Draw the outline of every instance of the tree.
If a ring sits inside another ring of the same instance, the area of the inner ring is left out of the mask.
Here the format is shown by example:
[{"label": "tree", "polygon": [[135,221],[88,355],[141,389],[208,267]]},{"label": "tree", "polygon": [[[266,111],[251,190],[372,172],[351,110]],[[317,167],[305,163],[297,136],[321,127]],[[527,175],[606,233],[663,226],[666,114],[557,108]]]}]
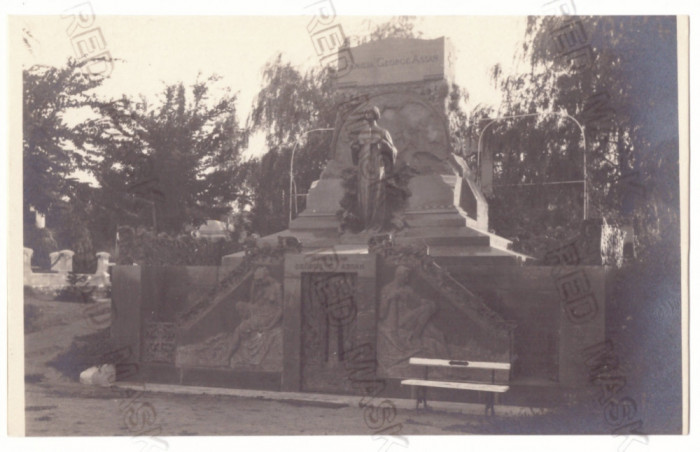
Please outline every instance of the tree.
[{"label": "tree", "polygon": [[[586,150],[586,170],[589,192],[589,216],[616,222],[638,221],[657,209],[649,190],[663,185],[662,181],[673,177],[673,173],[652,174],[648,164],[654,149],[661,147],[667,150],[677,147],[675,100],[675,91],[658,86],[675,87],[675,65],[675,23],[673,18],[625,17],[598,17],[564,18],[547,16],[529,18],[522,48],[516,57],[528,67],[529,71],[508,75],[495,68],[492,76],[504,95],[500,116],[540,113],[541,117],[502,122],[490,128],[484,135],[484,143],[494,149],[494,184],[511,185],[497,189],[491,203],[494,211],[492,225],[496,231],[521,243],[529,242],[524,251],[542,250],[548,239],[561,239],[580,222],[582,207],[581,186],[513,186],[517,184],[549,182],[545,177],[552,175],[571,180],[583,179],[583,152],[580,132],[573,122],[558,115],[568,114],[585,126]],[[638,233],[647,237],[645,247],[661,236],[653,238],[644,231],[648,229],[648,218]],[[488,123],[483,121],[475,127],[480,130]],[[668,118],[668,123],[658,121],[659,116]],[[667,192],[663,197],[669,199],[676,195]],[[534,201],[523,202],[523,196]],[[665,172],[673,165],[665,165]]]},{"label": "tree", "polygon": [[137,99],[125,97],[97,107],[101,119],[86,122],[82,127],[87,138],[80,144],[87,149],[89,166],[101,188],[100,197],[112,212],[110,228],[114,233],[118,224],[138,226],[148,225],[159,231],[170,233],[180,233],[209,219],[221,217],[231,211],[231,204],[240,194],[236,176],[240,159],[240,151],[247,143],[247,131],[239,127],[236,117],[235,96],[226,91],[219,99],[210,99],[211,88],[219,78],[212,76],[187,88],[182,83],[166,86],[160,99],[152,104],[144,97]]},{"label": "tree", "polygon": [[[76,144],[84,140],[84,129],[66,119],[86,109],[95,107],[99,102],[92,91],[102,83],[102,78],[87,76],[82,69],[82,64],[70,58],[64,67],[37,65],[23,70],[23,185],[24,245],[34,249],[35,262],[48,268],[48,253],[61,248],[74,248],[77,242],[89,238],[84,235],[79,238],[79,231],[85,232],[87,217],[85,210],[71,208],[79,203],[89,189],[88,183],[79,181],[75,175],[76,171],[84,168],[84,155]],[[47,229],[36,229],[34,222],[35,211],[48,217]],[[56,212],[71,210],[69,220],[64,223],[51,221]]]},{"label": "tree", "polygon": [[385,22],[375,25],[369,20],[366,21],[368,26],[368,32],[366,35],[356,36],[350,38],[352,45],[357,45],[389,38],[418,38],[422,37],[422,32],[416,29],[417,16],[395,16]]},{"label": "tree", "polygon": [[66,122],[66,114],[82,108],[95,106],[97,101],[90,91],[101,84],[101,79],[87,77],[81,70],[81,64],[70,58],[65,66],[58,68],[40,65],[35,65],[23,71],[23,161],[24,175],[23,200],[25,212],[32,208],[43,214],[47,214],[52,207],[63,204],[80,184],[73,175],[82,163],[82,154],[76,150],[74,142],[81,140],[82,130],[73,126]]},{"label": "tree", "polygon": [[267,151],[259,160],[248,162],[246,179],[252,206],[252,226],[254,230],[264,235],[282,230],[287,226],[289,210],[289,173],[291,156],[294,148],[295,183],[299,193],[305,193],[312,182],[318,178],[328,157],[331,132],[306,133],[314,129],[332,128],[336,119],[335,102],[332,93],[332,79],[328,69],[313,69],[303,73],[278,56],[266,65],[263,71],[263,87],[255,98],[249,121],[251,133],[264,131]]}]

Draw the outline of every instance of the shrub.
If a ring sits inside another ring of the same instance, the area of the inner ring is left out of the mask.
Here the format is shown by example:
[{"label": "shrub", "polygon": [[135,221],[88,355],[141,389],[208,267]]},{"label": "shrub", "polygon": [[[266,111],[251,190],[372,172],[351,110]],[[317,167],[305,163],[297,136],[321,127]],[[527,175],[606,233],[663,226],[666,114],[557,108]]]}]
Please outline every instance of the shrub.
[{"label": "shrub", "polygon": [[133,264],[154,266],[177,265],[220,265],[223,256],[242,250],[242,245],[235,241],[229,239],[225,240],[211,241],[202,238],[198,239],[186,234],[174,236],[163,233],[156,234],[151,231],[141,229],[135,230],[128,227],[121,227],[119,233],[118,250],[115,262],[120,265],[129,265]]}]

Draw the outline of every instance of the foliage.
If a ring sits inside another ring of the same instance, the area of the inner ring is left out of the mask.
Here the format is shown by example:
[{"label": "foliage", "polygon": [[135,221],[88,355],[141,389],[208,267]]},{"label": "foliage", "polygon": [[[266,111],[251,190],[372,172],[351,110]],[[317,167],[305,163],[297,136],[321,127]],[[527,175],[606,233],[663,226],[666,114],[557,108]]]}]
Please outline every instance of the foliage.
[{"label": "foliage", "polygon": [[[82,73],[80,63],[70,60],[64,67],[34,66],[24,71],[24,187],[25,245],[35,250],[35,261],[48,268],[48,253],[62,248],[75,250],[75,271],[90,273],[94,272],[96,250],[113,250],[118,225],[149,226],[172,234],[185,231],[211,218],[219,218],[231,211],[231,201],[240,199],[238,190],[239,152],[247,143],[247,131],[237,126],[234,97],[227,90],[219,97],[212,94],[217,80],[215,76],[197,82],[187,88],[181,83],[164,87],[162,98],[154,102],[143,97],[103,101],[90,92],[101,84],[100,79],[89,79]],[[33,222],[34,210],[46,214],[46,230],[37,231]],[[95,179],[92,183],[81,182],[75,177],[79,171]]]},{"label": "foliage", "polygon": [[230,212],[232,202],[239,196],[236,178],[240,150],[247,144],[247,133],[239,127],[236,118],[235,97],[226,90],[221,97],[212,99],[212,91],[218,78],[212,76],[205,80],[197,80],[190,88],[181,83],[166,86],[159,100],[152,104],[145,98],[137,99],[124,97],[108,104],[99,105],[97,109],[101,119],[80,124],[81,129],[92,132],[80,145],[86,148],[89,167],[100,185],[100,205],[108,207],[109,211],[99,214],[108,223],[104,225],[114,235],[118,224],[137,226],[151,226],[156,230],[173,234],[180,233],[211,218],[218,218]]},{"label": "foliage", "polygon": [[[500,185],[490,201],[492,226],[497,233],[513,239],[524,252],[541,249],[542,242],[557,238],[557,227],[570,230],[581,221],[582,203],[582,184],[539,186],[521,185],[548,182],[546,175],[556,175],[558,180],[583,180],[583,141],[578,128],[571,119],[562,119],[556,114],[568,114],[585,126],[587,176],[589,197],[589,218],[606,218],[612,225],[636,220],[640,237],[644,237],[642,248],[661,238],[661,234],[650,234],[648,230],[653,221],[648,215],[661,209],[672,219],[676,188],[668,190],[664,181],[677,181],[672,165],[659,162],[667,157],[677,163],[677,133],[655,116],[678,117],[674,110],[663,111],[672,92],[656,86],[664,77],[676,79],[666,74],[669,66],[675,66],[675,27],[673,18],[589,17],[574,18],[530,17],[523,46],[517,57],[529,70],[505,76],[498,66],[492,72],[494,81],[504,95],[500,116],[540,112],[540,117],[498,122],[484,134],[484,148],[494,149],[494,184]],[[579,20],[583,37],[590,46],[590,60],[583,67],[575,67],[555,45],[556,29]],[[659,138],[666,138],[665,156],[657,159],[651,157]],[[480,132],[487,122],[481,121],[473,127]],[[661,186],[664,193],[653,194]]]},{"label": "foliage", "polygon": [[[89,78],[82,70],[82,64],[70,58],[62,68],[36,65],[23,71],[23,176],[24,244],[34,250],[34,260],[40,267],[49,268],[48,253],[61,249],[86,250],[78,255],[78,268],[82,265],[81,256],[86,256],[86,267],[94,257],[90,231],[91,209],[86,206],[94,190],[86,183],[78,180],[75,173],[86,168],[85,153],[78,144],[85,140],[87,131],[74,123],[89,108],[95,108],[101,103],[92,92],[102,83],[102,78]],[[47,220],[47,229],[37,230],[34,224],[34,211],[44,214]]]},{"label": "foliage", "polygon": [[[490,226],[499,234],[512,239],[518,251],[540,257],[547,249],[547,242],[565,240],[573,231],[577,231],[583,219],[583,204],[582,185],[579,181],[583,180],[582,161],[582,149],[577,137],[578,129],[575,125],[563,123],[556,117],[538,119],[534,118],[504,121],[493,125],[484,136],[484,148],[493,147],[494,173],[493,179],[494,196],[489,199],[489,212]],[[562,184],[544,185],[557,182]]]},{"label": "foliage", "polygon": [[447,114],[448,126],[450,131],[451,151],[466,158],[470,158],[470,143],[473,139],[469,121],[469,114],[464,110],[469,100],[469,95],[467,90],[453,83],[450,87],[448,95]]},{"label": "foliage", "polygon": [[259,160],[252,160],[243,165],[242,170],[246,192],[250,200],[253,230],[263,235],[279,231],[287,227],[289,208],[289,173],[291,156],[294,148],[294,178],[298,193],[305,193],[313,180],[318,179],[326,161],[331,134],[325,130],[306,134],[313,129],[333,127],[336,115],[331,86],[331,77],[327,69],[313,69],[304,74],[278,56],[266,65],[263,71],[263,86],[255,100],[249,121],[250,133],[264,132],[267,151]]},{"label": "foliage", "polygon": [[93,296],[97,286],[88,285],[89,275],[77,273],[73,271],[68,273],[67,278],[68,287],[57,295],[56,300],[63,301],[78,301],[84,303],[89,303],[94,301]]},{"label": "foliage", "polygon": [[97,102],[91,91],[101,84],[101,79],[88,78],[82,70],[82,64],[70,58],[66,65],[59,68],[41,65],[35,65],[23,71],[23,168],[25,180],[32,182],[24,184],[23,198],[24,212],[29,211],[30,206],[45,215],[53,206],[65,204],[66,199],[71,200],[75,190],[82,185],[73,175],[75,170],[81,168],[84,156],[76,150],[74,143],[81,140],[82,130],[69,124],[66,119],[67,114],[82,108],[95,106]]},{"label": "foliage", "polygon": [[387,21],[379,24],[375,24],[370,20],[365,21],[369,32],[365,35],[350,37],[351,45],[357,45],[389,38],[420,38],[423,33],[416,29],[416,16],[395,16]]},{"label": "foliage", "polygon": [[40,229],[36,228],[33,222],[33,214],[30,222],[25,217],[24,230],[24,246],[33,249],[32,260],[32,265],[39,267],[46,270],[51,269],[51,264],[49,254],[58,249],[58,244],[52,231],[46,228]]},{"label": "foliage", "polygon": [[194,238],[190,235],[184,234],[175,236],[164,233],[157,234],[152,231],[141,228],[134,229],[123,225],[119,230],[118,255],[115,262],[120,265],[129,265],[133,264],[155,266],[196,265],[204,265],[217,266],[221,264],[221,257],[240,251],[243,247],[238,242],[230,239],[226,240],[211,241],[201,238]]}]

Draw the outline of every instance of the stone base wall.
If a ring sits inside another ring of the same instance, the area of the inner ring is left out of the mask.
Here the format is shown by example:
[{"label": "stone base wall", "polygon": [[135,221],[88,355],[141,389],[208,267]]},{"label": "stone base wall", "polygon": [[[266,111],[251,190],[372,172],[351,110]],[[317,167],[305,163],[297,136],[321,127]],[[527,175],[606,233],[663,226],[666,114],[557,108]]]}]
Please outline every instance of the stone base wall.
[{"label": "stone base wall", "polygon": [[[241,381],[250,381],[244,386],[253,388],[255,380],[251,375],[265,376],[265,388],[309,391],[306,379],[315,367],[305,366],[303,344],[309,339],[302,335],[303,311],[297,299],[302,299],[304,272],[309,272],[302,254],[283,267],[271,267],[270,276],[280,283],[284,301],[284,316],[280,337],[271,329],[269,342],[245,344],[247,348],[268,347],[270,351],[267,363],[256,367],[238,365],[235,359],[223,366],[194,364],[184,365],[176,359],[179,347],[197,344],[219,350],[232,340],[229,336],[212,339],[221,334],[230,334],[243,322],[235,305],[240,301],[247,301],[251,292],[250,280],[246,279],[219,304],[215,314],[203,318],[196,337],[184,334],[177,324],[177,313],[194,305],[203,293],[214,288],[231,267],[152,267],[120,266],[114,267],[112,336],[119,347],[131,347],[134,357],[145,371],[137,378],[152,381],[170,381],[183,384],[241,387]],[[513,364],[511,379],[515,388],[546,387],[574,388],[586,386],[588,377],[581,349],[604,340],[605,322],[605,294],[608,269],[600,266],[560,267],[459,265],[448,269],[456,280],[485,301],[491,309],[507,321],[518,324],[513,333],[512,349],[497,359],[510,359]],[[357,336],[361,340],[348,346],[349,353],[360,346],[379,352],[378,309],[382,290],[392,279],[395,270],[382,264],[369,277],[360,271],[357,282],[359,292],[371,294],[374,306],[358,305],[356,330],[347,330],[347,339]],[[438,312],[431,322],[444,332],[447,343],[463,344],[469,336],[469,321],[459,322],[459,312],[439,297],[440,293],[425,287],[416,292],[419,297],[437,300]],[[315,388],[336,387],[327,379],[344,375],[340,361],[337,374],[319,374],[320,381],[310,380]],[[344,271],[355,271],[350,262],[345,267],[341,258],[339,266]],[[345,391],[342,384],[331,392]],[[324,266],[332,261],[320,260]],[[571,293],[577,286],[580,293]]]},{"label": "stone base wall", "polygon": [[490,302],[490,306],[507,320],[515,321],[518,326],[514,332],[514,345],[513,378],[556,382],[565,386],[586,386],[588,373],[585,364],[582,350],[586,347],[601,342],[605,339],[605,304],[607,283],[611,268],[599,266],[474,266],[448,266],[450,273],[463,284]]}]

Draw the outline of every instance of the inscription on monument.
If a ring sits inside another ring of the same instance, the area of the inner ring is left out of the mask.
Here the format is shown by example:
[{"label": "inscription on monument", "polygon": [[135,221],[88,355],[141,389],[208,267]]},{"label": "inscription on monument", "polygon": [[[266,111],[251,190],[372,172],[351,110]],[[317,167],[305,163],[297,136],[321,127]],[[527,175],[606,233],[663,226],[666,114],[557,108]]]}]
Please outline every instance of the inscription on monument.
[{"label": "inscription on monument", "polygon": [[[296,271],[309,272],[322,272],[327,270],[322,263],[316,262],[305,262],[293,264]],[[349,262],[340,262],[336,268],[339,271],[358,271],[365,270],[365,263]]]},{"label": "inscription on monument", "polygon": [[374,60],[370,61],[355,63],[351,65],[351,69],[364,69],[378,67],[384,67],[398,65],[410,65],[430,63],[436,63],[440,61],[440,55],[435,54],[429,55],[422,55],[414,54],[409,56],[398,58],[389,58],[379,57]]},{"label": "inscription on monument", "polygon": [[450,43],[444,37],[432,40],[408,39],[387,39],[368,43],[352,48],[353,62],[350,70],[337,78],[337,87],[368,86],[432,80],[452,80],[452,55]]}]

